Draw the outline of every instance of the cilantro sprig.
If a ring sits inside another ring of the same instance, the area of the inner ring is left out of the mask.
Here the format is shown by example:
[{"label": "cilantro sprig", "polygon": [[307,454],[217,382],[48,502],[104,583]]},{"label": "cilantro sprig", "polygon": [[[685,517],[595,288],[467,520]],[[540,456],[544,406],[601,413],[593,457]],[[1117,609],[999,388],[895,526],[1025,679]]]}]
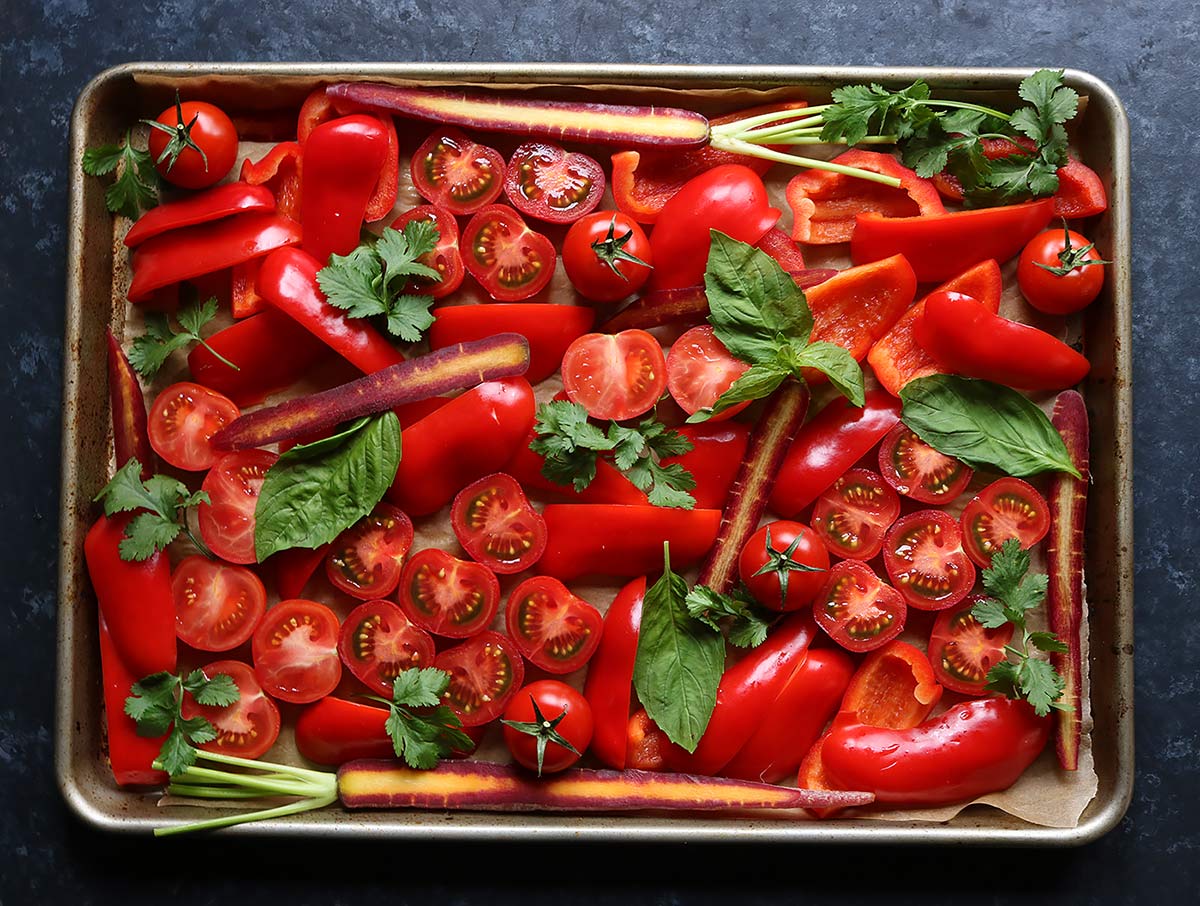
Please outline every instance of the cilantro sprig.
[{"label": "cilantro sprig", "polygon": [[763,609],[744,586],[738,585],[727,594],[722,594],[705,585],[696,585],[686,594],[685,607],[691,616],[718,632],[722,629],[719,620],[729,619],[728,642],[736,647],[753,648],[763,643],[776,615]]},{"label": "cilantro sprig", "polygon": [[124,712],[136,722],[138,735],[153,738],[167,734],[154,766],[174,777],[195,764],[197,757],[196,747],[217,739],[217,733],[210,721],[199,715],[184,719],[182,712],[184,693],[190,694],[198,705],[220,707],[232,705],[239,700],[240,692],[232,678],[225,673],[208,677],[198,668],[185,675],[162,672],[150,675],[134,683],[125,702]]},{"label": "cilantro sprig", "polygon": [[331,255],[329,264],[317,273],[318,283],[332,305],[345,311],[352,318],[380,318],[385,321],[388,332],[406,342],[418,342],[434,320],[429,310],[434,300],[432,296],[405,292],[412,277],[435,282],[442,280],[439,272],[418,260],[435,250],[439,237],[437,227],[429,221],[413,221],[400,230],[388,228],[376,239],[367,241],[347,255]]},{"label": "cilantro sprig", "polygon": [[462,723],[456,713],[440,701],[450,682],[450,675],[442,670],[430,667],[405,669],[394,680],[391,700],[374,695],[369,697],[388,706],[390,712],[385,724],[386,732],[392,740],[395,753],[414,769],[426,770],[434,768],[440,760],[457,751],[470,751],[475,743],[462,729]]},{"label": "cilantro sprig", "polygon": [[601,457],[610,462],[636,487],[645,493],[651,505],[688,509],[695,508],[695,499],[689,492],[697,486],[694,476],[679,463],[663,465],[661,459],[688,453],[693,447],[691,441],[680,433],[668,427],[652,415],[632,426],[625,426],[613,421],[604,429],[589,420],[587,411],[582,405],[558,399],[538,408],[534,439],[529,448],[545,458],[542,475],[557,484],[572,484],[577,491],[585,490],[594,480]]},{"label": "cilantro sprig", "polygon": [[129,354],[130,363],[137,372],[147,379],[153,378],[173,353],[188,346],[191,342],[198,342],[210,351],[220,361],[234,370],[240,370],[239,366],[213,349],[201,335],[201,329],[216,317],[218,306],[215,296],[202,303],[196,302],[180,309],[176,315],[181,329],[177,332],[171,328],[167,313],[148,313],[145,317],[145,334],[134,339]]},{"label": "cilantro sprig", "polygon": [[994,664],[987,676],[987,688],[1011,698],[1027,700],[1039,716],[1045,716],[1051,710],[1071,710],[1071,706],[1060,700],[1066,683],[1050,662],[1034,657],[1032,649],[1044,652],[1064,652],[1069,649],[1053,632],[1031,631],[1027,625],[1027,614],[1044,602],[1049,578],[1043,574],[1029,575],[1030,557],[1016,538],[1009,538],[993,556],[990,567],[982,572],[983,584],[990,596],[975,605],[970,613],[986,628],[998,628],[1012,622],[1020,638],[1019,644],[1005,646],[1010,659]]},{"label": "cilantro sprig", "polygon": [[141,561],[166,548],[183,532],[205,556],[213,556],[187,525],[186,511],[194,505],[211,502],[205,491],[192,492],[179,480],[160,474],[154,475],[144,481],[141,478],[142,466],[136,458],[131,458],[96,495],[94,501],[102,501],[106,517],[123,512],[138,512],[128,524],[118,549],[120,558],[129,561]]},{"label": "cilantro sprig", "polygon": [[105,192],[105,202],[109,211],[120,214],[130,219],[137,219],[142,211],[154,207],[158,200],[157,190],[158,177],[149,153],[132,146],[130,132],[127,131],[121,143],[116,145],[105,145],[84,150],[81,166],[85,174],[92,176],[103,176],[117,171],[115,180]]}]

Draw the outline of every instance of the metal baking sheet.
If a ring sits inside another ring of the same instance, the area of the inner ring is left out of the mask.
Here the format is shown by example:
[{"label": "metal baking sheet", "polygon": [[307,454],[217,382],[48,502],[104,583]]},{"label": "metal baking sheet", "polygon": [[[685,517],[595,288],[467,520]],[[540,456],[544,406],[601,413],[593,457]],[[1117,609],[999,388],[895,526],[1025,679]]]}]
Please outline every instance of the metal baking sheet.
[{"label": "metal baking sheet", "polygon": [[[71,171],[64,369],[60,574],[59,578],[56,773],[64,799],[82,821],[111,832],[145,833],[192,810],[160,811],[156,794],[135,794],[117,789],[102,755],[101,697],[94,598],[86,579],[81,547],[93,514],[89,495],[106,481],[111,455],[111,432],[106,389],[104,328],[124,322],[124,306],[112,300],[113,235],[100,181],[84,179],[78,165],[85,147],[118,140],[127,123],[162,109],[179,86],[186,95],[243,110],[295,110],[316,83],[350,79],[399,80],[435,84],[552,86],[555,95],[589,93],[599,86],[648,86],[662,89],[663,102],[687,107],[688,94],[714,89],[794,88],[817,100],[841,84],[873,81],[900,86],[920,77],[946,96],[1015,98],[1015,87],[1029,69],[859,68],[526,64],[238,64],[134,63],[106,70],[84,88],[71,119]],[[939,843],[1046,846],[1078,845],[1098,838],[1118,824],[1130,801],[1133,779],[1133,667],[1132,446],[1129,149],[1127,120],[1121,102],[1106,84],[1086,72],[1067,70],[1067,83],[1089,98],[1076,144],[1109,187],[1110,209],[1090,226],[1090,235],[1114,262],[1101,298],[1088,311],[1083,337],[1094,368],[1084,389],[1092,422],[1092,489],[1086,529],[1093,739],[1099,790],[1075,828],[1038,827],[992,809],[970,808],[945,824],[839,820],[820,822],[770,817],[442,813],[425,811],[349,812],[334,808],[227,830],[225,834],[466,839],[885,844]]]}]

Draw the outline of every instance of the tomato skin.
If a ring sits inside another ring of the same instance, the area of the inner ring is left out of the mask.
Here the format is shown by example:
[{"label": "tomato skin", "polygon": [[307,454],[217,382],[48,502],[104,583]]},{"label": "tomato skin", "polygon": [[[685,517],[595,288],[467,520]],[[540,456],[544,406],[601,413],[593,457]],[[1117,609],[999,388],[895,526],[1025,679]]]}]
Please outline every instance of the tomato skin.
[{"label": "tomato skin", "polygon": [[212,390],[192,382],[180,382],[167,387],[156,397],[149,410],[148,432],[152,448],[166,463],[187,471],[201,471],[211,468],[222,455],[210,444],[210,438],[240,415],[240,410],[231,400]]},{"label": "tomato skin", "polygon": [[665,767],[665,752],[671,744],[669,739],[649,716],[644,708],[640,708],[628,719],[624,763],[629,769],[644,771],[662,771]]},{"label": "tomato skin", "polygon": [[292,703],[308,703],[330,694],[341,679],[342,668],[337,649],[339,625],[337,616],[326,605],[303,599],[294,599],[281,602],[268,610],[253,637],[252,650],[255,673],[264,690],[275,698]]},{"label": "tomato skin", "polygon": [[281,722],[279,708],[264,692],[251,668],[242,661],[224,660],[208,664],[201,668],[210,679],[220,674],[228,675],[236,684],[240,693],[238,701],[227,707],[199,706],[190,695],[185,695],[182,706],[182,716],[186,719],[198,716],[208,719],[218,733],[217,739],[200,745],[202,750],[251,759],[261,757],[274,745],[279,735]]},{"label": "tomato skin", "polygon": [[295,736],[297,748],[304,758],[320,765],[337,766],[352,760],[395,758],[394,744],[386,732],[386,722],[390,712],[385,708],[328,696],[303,709],[295,722]]},{"label": "tomato skin", "polygon": [[392,593],[399,583],[404,559],[412,545],[414,534],[413,524],[405,513],[385,503],[376,505],[372,512],[341,533],[331,546],[325,561],[326,574],[330,582],[341,591],[361,600],[371,600],[384,597]]},{"label": "tomato skin", "polygon": [[[1021,253],[1017,273],[1018,285],[1026,301],[1039,311],[1051,314],[1066,315],[1082,310],[1098,297],[1104,282],[1104,264],[1080,265],[1060,277],[1037,265],[1044,265],[1056,268],[1061,266],[1060,254],[1065,250],[1064,238],[1069,237],[1071,248],[1078,249],[1088,246],[1090,241],[1077,232],[1058,229],[1043,231],[1029,241]],[[1085,255],[1085,260],[1102,261],[1100,253],[1094,247]]]},{"label": "tomato skin", "polygon": [[158,162],[172,137],[156,127],[150,130],[148,148],[159,174],[166,180],[174,185],[189,189],[200,189],[217,184],[232,168],[238,154],[238,134],[233,122],[223,110],[208,102],[190,101],[182,103],[178,109],[173,105],[162,112],[155,120],[174,130],[181,122],[184,126],[195,120],[189,131],[191,139],[204,153],[203,157],[196,149],[185,147],[171,166],[170,158]]},{"label": "tomato skin", "polygon": [[923,503],[945,506],[956,499],[966,490],[975,472],[959,460],[941,453],[923,441],[903,423],[898,423],[884,438],[878,453],[881,476],[897,493]]},{"label": "tomato skin", "polygon": [[600,643],[589,665],[583,692],[590,705],[594,720],[592,752],[606,766],[619,770],[626,768],[629,714],[632,697],[632,680],[639,636],[642,606],[647,585],[645,577],[639,577],[622,588],[604,615]]},{"label": "tomato skin", "polygon": [[[481,631],[491,624],[499,604],[500,588],[495,573],[482,564],[461,560],[438,548],[427,548],[413,555],[406,566],[401,580],[400,593],[400,607],[414,623],[433,634],[450,638],[465,638]],[[426,602],[419,592],[427,583],[434,600]],[[439,598],[439,591],[452,593],[449,600]]]},{"label": "tomato skin", "polygon": [[856,560],[844,560],[834,565],[828,574],[827,581],[813,603],[813,612],[817,623],[833,641],[850,651],[859,653],[878,649],[895,639],[903,629],[907,618],[907,607],[901,594],[881,580],[867,564]]},{"label": "tomato skin", "polygon": [[403,670],[433,665],[435,654],[434,641],[427,632],[411,623],[399,607],[387,600],[372,600],[359,605],[348,614],[339,631],[337,649],[342,662],[358,680],[376,692],[390,699],[395,678]]},{"label": "tomato skin", "polygon": [[971,800],[986,793],[1004,790],[1013,784],[1043,749],[1049,737],[1051,718],[1039,718],[1025,701],[991,698],[958,705],[940,716],[910,729],[897,730],[837,722],[823,744],[822,757],[828,775],[838,788],[872,791],[878,802],[911,805],[939,805]]},{"label": "tomato skin", "polygon": [[197,518],[200,534],[206,546],[219,557],[232,563],[247,564],[256,562],[254,537],[256,504],[266,473],[279,458],[276,454],[262,450],[246,450],[225,454],[213,467],[206,476],[200,488],[209,494],[210,503],[201,503],[197,508]]},{"label": "tomato skin", "polygon": [[[944,610],[960,602],[970,591],[975,582],[976,569],[962,548],[962,534],[956,521],[942,510],[922,510],[902,517],[889,531],[884,543],[884,561],[889,578],[908,604],[920,610]],[[936,563],[927,562],[930,556],[936,557]]]},{"label": "tomato skin", "polygon": [[578,751],[574,752],[551,740],[546,744],[542,762],[539,766],[536,749],[537,737],[505,725],[503,731],[505,742],[515,761],[525,767],[543,774],[556,773],[574,765],[591,743],[594,727],[593,716],[587,699],[571,686],[556,680],[541,680],[529,684],[518,691],[504,712],[504,721],[528,723],[537,719],[534,709],[534,701],[544,720],[553,721],[561,715],[565,715],[554,729]]},{"label": "tomato skin", "polygon": [[723,508],[748,447],[750,431],[748,426],[739,422],[719,422],[713,425],[711,420],[701,424],[680,426],[677,431],[693,443],[693,449],[687,453],[661,460],[664,467],[678,462],[693,475],[697,483],[691,492],[696,501],[696,508]]},{"label": "tomato skin", "polygon": [[441,276],[441,281],[431,281],[420,278],[410,278],[409,286],[411,292],[432,296],[436,300],[451,295],[461,286],[465,276],[465,269],[459,247],[459,231],[455,217],[447,209],[434,205],[421,205],[403,213],[392,222],[391,229],[402,230],[407,225],[414,222],[430,222],[438,229],[438,238],[435,250],[417,260],[437,271]]},{"label": "tomato skin", "polygon": [[[829,566],[829,556],[826,548],[814,531],[800,523],[779,520],[761,527],[748,540],[739,557],[739,576],[757,601],[769,609],[779,611],[797,610],[810,604],[825,583]],[[770,531],[770,549],[777,552],[786,552],[793,543],[798,544],[788,559],[814,571],[796,569],[787,571],[788,583],[786,598],[782,596],[782,585],[779,573],[774,570],[758,574],[770,561],[767,552],[768,542],[766,537]]]},{"label": "tomato skin", "polygon": [[515,574],[533,566],[544,552],[546,544],[546,527],[543,519],[531,506],[521,486],[509,474],[495,473],[478,480],[462,490],[454,499],[451,511],[452,528],[458,541],[473,559],[499,574]]},{"label": "tomato skin", "polygon": [[863,561],[873,558],[883,547],[885,534],[900,514],[899,496],[882,479],[878,474],[865,469],[854,468],[847,471],[825,492],[817,499],[812,512],[812,526],[832,556]]},{"label": "tomato skin", "polygon": [[485,631],[456,646],[442,651],[436,658],[434,666],[451,674],[450,684],[443,696],[443,702],[458,714],[465,728],[482,726],[501,714],[523,683],[524,677],[524,662],[513,640],[495,631]]},{"label": "tomato skin", "polygon": [[984,628],[971,613],[974,606],[986,598],[974,593],[952,608],[939,612],[932,631],[927,653],[937,679],[944,687],[958,693],[975,696],[987,696],[987,674],[992,666],[1008,657],[1004,647],[1011,641],[1015,627],[1010,622],[996,629]]},{"label": "tomato skin", "polygon": [[503,186],[509,201],[525,215],[552,223],[572,223],[591,212],[600,203],[605,191],[604,171],[596,160],[587,155],[576,152],[567,153],[561,146],[545,141],[530,141],[517,147],[507,165]]},{"label": "tomato skin", "polygon": [[[671,347],[666,360],[667,387],[672,397],[689,416],[703,409],[712,408],[723,393],[750,368],[748,364],[734,357],[715,335],[714,328],[709,325],[700,325],[689,330],[679,337]],[[710,418],[709,422],[725,420],[732,417],[749,406],[749,400],[726,409]]]},{"label": "tomato skin", "polygon": [[547,548],[538,566],[542,573],[567,581],[590,574],[632,577],[651,573],[661,568],[663,541],[669,541],[673,568],[683,569],[700,561],[716,540],[721,514],[719,509],[669,509],[664,507],[599,504],[550,504],[542,510],[548,532]]},{"label": "tomato skin", "polygon": [[614,335],[597,333],[587,334],[577,339],[568,347],[562,362],[562,374],[564,389],[570,401],[583,405],[591,416],[600,419],[623,420],[641,415],[651,410],[661,397],[666,386],[666,364],[662,349],[655,337],[643,330],[633,329]]},{"label": "tomato skin", "polygon": [[403,454],[395,481],[387,493],[389,501],[413,517],[427,516],[445,505],[467,484],[504,467],[534,425],[536,405],[532,389],[525,379],[518,377],[478,385],[402,431]]},{"label": "tomato skin", "polygon": [[658,216],[650,241],[655,268],[648,285],[651,290],[671,289],[702,284],[710,242],[710,230],[716,229],[739,241],[755,244],[779,219],[780,211],[771,207],[763,181],[752,169],[740,164],[725,164],[704,172],[688,181],[664,206]]},{"label": "tomato skin", "polygon": [[1049,530],[1051,518],[1048,503],[1037,490],[1021,479],[1004,477],[989,485],[967,504],[960,518],[966,553],[975,564],[985,569],[991,565],[992,556],[1008,538],[1017,538],[1022,548],[1028,550],[1041,541]]},{"label": "tomato skin", "polygon": [[[595,652],[601,640],[603,619],[596,608],[574,594],[554,577],[538,576],[526,580],[513,589],[506,608],[506,626],[508,634],[524,657],[546,672],[558,675],[572,672],[587,663]],[[539,632],[540,624],[548,627]],[[559,646],[566,646],[565,650],[559,651]]]},{"label": "tomato skin", "polygon": [[503,205],[488,205],[477,212],[467,224],[461,242],[465,267],[494,300],[505,302],[518,302],[536,295],[548,285],[556,268],[557,257],[553,243],[545,236],[530,229],[517,211]]},{"label": "tomato skin", "polygon": [[[641,226],[629,216],[619,211],[597,211],[580,218],[568,231],[563,243],[562,258],[566,274],[579,294],[592,302],[615,302],[639,291],[650,277],[653,260],[650,242]],[[625,253],[646,262],[645,266],[626,260],[615,260],[614,265],[620,273],[616,273],[593,246],[598,243],[604,246],[611,230],[614,244],[618,243]]]},{"label": "tomato skin", "polygon": [[172,578],[172,590],[175,607],[177,636],[189,646],[204,651],[229,651],[249,640],[266,609],[266,590],[259,577],[246,568],[210,560],[202,555],[185,557],[175,568]]},{"label": "tomato skin", "polygon": [[422,197],[456,215],[471,214],[492,203],[502,192],[505,170],[504,160],[498,151],[475,142],[454,127],[443,127],[432,133],[412,155],[410,167],[413,184]]}]

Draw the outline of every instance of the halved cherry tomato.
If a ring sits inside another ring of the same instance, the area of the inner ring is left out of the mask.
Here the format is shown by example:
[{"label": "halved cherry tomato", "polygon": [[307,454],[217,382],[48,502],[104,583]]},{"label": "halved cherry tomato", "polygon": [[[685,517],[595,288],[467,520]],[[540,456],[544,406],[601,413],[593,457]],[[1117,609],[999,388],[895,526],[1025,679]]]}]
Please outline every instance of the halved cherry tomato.
[{"label": "halved cherry tomato", "polygon": [[[683,410],[690,415],[702,409],[711,408],[725,391],[750,368],[748,364],[734,357],[716,336],[712,325],[702,325],[689,329],[671,346],[666,361],[667,386],[671,395]],[[732,417],[750,405],[749,400],[722,411],[708,421],[718,421]]]},{"label": "halved cherry tomato", "polygon": [[903,423],[898,423],[884,438],[878,454],[881,475],[888,484],[900,494],[922,503],[944,505],[956,500],[969,484],[974,474],[972,469],[957,459],[942,453],[923,441]]},{"label": "halved cherry tomato", "polygon": [[267,472],[279,458],[276,454],[262,450],[246,450],[226,454],[213,467],[206,476],[200,488],[209,494],[210,503],[201,503],[197,509],[199,531],[206,546],[217,556],[232,563],[247,564],[256,562],[255,543],[255,513],[258,497]]},{"label": "halved cherry tomato", "polygon": [[755,599],[763,606],[778,611],[796,610],[810,604],[827,581],[829,562],[828,550],[814,531],[801,523],[779,520],[761,527],[748,540],[739,557],[739,576]]},{"label": "halved cherry tomato", "polygon": [[278,707],[265,693],[254,672],[248,665],[239,661],[226,660],[210,663],[201,668],[208,679],[223,674],[229,676],[238,687],[239,699],[228,707],[201,706],[189,695],[185,695],[182,705],[182,715],[184,719],[203,717],[211,723],[217,734],[216,738],[199,746],[204,750],[249,759],[259,758],[273,746],[279,735],[281,721]]},{"label": "halved cherry tomato", "polygon": [[828,574],[827,582],[813,603],[813,611],[817,624],[838,644],[853,652],[873,651],[894,639],[903,631],[908,608],[901,594],[881,580],[867,564],[853,560],[844,560],[834,565]]},{"label": "halved cherry tomato", "polygon": [[337,616],[325,605],[305,599],[294,599],[281,602],[268,610],[253,637],[252,650],[255,673],[265,691],[274,697],[291,703],[309,703],[331,693],[341,679],[342,668],[338,653],[339,625]]},{"label": "halved cherry tomato", "polygon": [[[516,762],[541,775],[559,772],[575,764],[590,745],[595,727],[589,702],[574,688],[558,680],[539,680],[520,689],[505,710],[503,733],[506,745]],[[551,732],[567,742],[574,750],[564,746],[552,738]],[[540,736],[545,736],[547,741],[539,752]]]},{"label": "halved cherry tomato", "polygon": [[890,579],[909,605],[922,610],[944,610],[960,602],[970,591],[975,581],[977,571],[963,550],[961,533],[957,522],[946,513],[938,510],[922,510],[902,517],[889,531],[884,544],[884,563]]},{"label": "halved cherry tomato", "polygon": [[653,262],[649,241],[641,226],[626,214],[618,211],[597,211],[582,218],[571,227],[564,240],[562,254],[564,269],[578,293],[585,298],[597,302],[615,302],[637,292],[649,278]]},{"label": "halved cherry tomato", "polygon": [[226,397],[196,383],[181,382],[166,387],[155,399],[149,410],[148,433],[153,450],[166,462],[178,468],[189,471],[201,471],[212,467],[222,454],[210,444],[210,438],[240,415],[238,407]]},{"label": "halved cherry tomato", "polygon": [[995,664],[1007,658],[1005,647],[1011,640],[1014,630],[1012,622],[995,629],[984,628],[971,613],[973,607],[986,597],[982,595],[970,595],[957,605],[939,613],[934,624],[928,648],[928,656],[937,679],[944,687],[963,694],[978,696],[986,695],[987,674]]},{"label": "halved cherry tomato", "polygon": [[515,302],[534,296],[548,285],[554,273],[557,258],[554,246],[547,237],[530,229],[519,213],[507,206],[496,204],[482,208],[469,220],[460,244],[466,268],[496,301]]},{"label": "halved cherry tomato", "polygon": [[363,601],[388,596],[398,586],[404,560],[412,544],[414,536],[413,524],[407,515],[395,507],[381,502],[371,513],[340,534],[330,547],[325,563],[326,575],[336,588]]},{"label": "halved cherry tomato", "polygon": [[515,588],[509,598],[506,611],[506,625],[509,634],[523,655],[532,663],[549,673],[566,675],[584,665],[591,657],[599,644],[602,630],[602,616],[595,607],[575,595],[560,581],[548,576],[539,576],[524,581]]},{"label": "halved cherry tomato", "polygon": [[572,223],[594,210],[604,195],[605,185],[604,171],[595,159],[578,152],[567,153],[562,147],[549,142],[531,141],[518,146],[508,163],[504,178],[504,190],[512,205],[527,216],[554,223]]},{"label": "halved cherry tomato", "polygon": [[435,299],[441,299],[455,292],[463,282],[465,271],[459,248],[459,230],[454,216],[447,210],[436,205],[421,205],[403,213],[392,222],[391,228],[400,230],[412,222],[429,222],[438,230],[438,238],[434,250],[417,260],[423,264],[436,270],[441,277],[440,281],[427,280],[419,277],[409,278],[408,291],[417,294],[428,295]]},{"label": "halved cherry tomato", "polygon": [[499,583],[493,571],[478,563],[459,559],[439,548],[428,548],[413,554],[405,568],[400,585],[400,606],[413,622],[430,632],[447,638],[467,638],[490,625],[498,607],[500,596]]},{"label": "halved cherry tomato", "polygon": [[441,652],[436,658],[434,666],[450,674],[450,682],[443,696],[444,703],[457,713],[465,727],[475,727],[488,723],[501,714],[522,684],[524,677],[524,664],[517,647],[511,639],[495,631],[485,631],[458,645]]},{"label": "halved cherry tomato", "polygon": [[456,537],[471,557],[499,574],[514,574],[530,567],[539,560],[546,547],[547,532],[544,520],[531,506],[520,484],[508,474],[496,473],[477,480],[457,494],[451,508],[451,522]]},{"label": "halved cherry tomato", "polygon": [[993,556],[1008,538],[1017,538],[1022,549],[1030,549],[1045,537],[1051,524],[1048,503],[1035,488],[1021,479],[1005,477],[990,484],[968,503],[960,517],[966,552],[973,562],[984,568],[989,567]]},{"label": "halved cherry tomato", "polygon": [[570,400],[583,406],[594,418],[622,420],[642,415],[654,407],[662,395],[667,383],[665,359],[659,342],[648,332],[634,329],[614,335],[596,333],[584,335],[573,342],[564,355],[562,370],[564,388]]},{"label": "halved cherry tomato", "polygon": [[232,168],[238,154],[238,134],[233,122],[225,112],[211,103],[192,101],[181,103],[175,104],[163,111],[155,120],[158,125],[150,130],[148,142],[149,152],[160,175],[170,183],[188,189],[204,188],[219,182]]},{"label": "halved cherry tomato", "polygon": [[864,469],[855,468],[849,470],[836,480],[831,487],[818,498],[814,506],[811,524],[831,554],[838,557],[865,561],[875,556],[882,549],[885,533],[900,514],[900,499],[877,473]]},{"label": "halved cherry tomato", "polygon": [[[1047,230],[1033,237],[1021,252],[1018,265],[1017,280],[1022,294],[1031,306],[1043,312],[1063,315],[1080,311],[1097,298],[1104,282],[1104,263],[1101,255],[1083,235],[1068,229],[1064,228]],[[1080,264],[1060,276],[1047,269],[1063,267],[1061,256],[1065,253],[1071,254]]]},{"label": "halved cherry tomato", "polygon": [[498,151],[475,142],[454,127],[443,127],[432,133],[412,155],[410,169],[414,186],[422,197],[456,215],[471,214],[492,203],[502,191],[505,171],[503,158]]},{"label": "halved cherry tomato", "polygon": [[342,662],[358,680],[374,690],[390,698],[395,679],[403,670],[431,666],[435,656],[435,643],[428,633],[411,622],[398,606],[387,600],[372,600],[356,606],[346,618],[339,633],[337,649]]},{"label": "halved cherry tomato", "polygon": [[179,563],[172,574],[172,590],[175,606],[177,636],[193,648],[206,651],[227,651],[241,645],[251,637],[266,608],[266,591],[259,577],[244,567],[214,561],[202,556],[188,556]]}]

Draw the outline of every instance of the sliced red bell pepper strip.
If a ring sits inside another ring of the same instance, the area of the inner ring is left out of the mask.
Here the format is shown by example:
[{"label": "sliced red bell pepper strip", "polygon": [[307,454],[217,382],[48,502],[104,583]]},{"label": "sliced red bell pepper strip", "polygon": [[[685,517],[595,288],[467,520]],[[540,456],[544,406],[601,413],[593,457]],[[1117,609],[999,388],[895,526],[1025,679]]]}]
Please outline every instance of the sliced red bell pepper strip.
[{"label": "sliced red bell pepper strip", "polygon": [[273,192],[278,212],[299,223],[301,217],[301,174],[302,166],[301,147],[297,141],[287,141],[278,144],[256,163],[244,160],[239,179],[251,185],[264,185]]},{"label": "sliced red bell pepper strip", "polygon": [[365,373],[369,374],[404,361],[404,357],[387,338],[363,319],[351,319],[342,311],[329,304],[317,281],[317,274],[323,265],[314,257],[301,249],[287,248],[266,257],[258,275],[258,291],[275,307],[286,314]]},{"label": "sliced red bell pepper strip", "polygon": [[857,213],[872,212],[887,217],[910,217],[944,213],[945,208],[932,181],[920,177],[889,154],[852,149],[832,158],[835,163],[893,177],[900,181],[900,187],[896,188],[824,170],[807,170],[793,177],[787,187],[786,196],[793,213],[792,239],[809,244],[832,244],[851,241]]},{"label": "sliced red bell pepper strip", "polygon": [[756,244],[759,249],[765,252],[775,259],[785,271],[792,273],[806,270],[802,252],[799,247],[786,232],[776,227],[771,227]]},{"label": "sliced red bell pepper strip", "polygon": [[134,250],[132,258],[133,279],[127,296],[131,302],[140,303],[148,299],[160,288],[226,269],[279,248],[297,244],[300,240],[300,229],[296,223],[277,213],[254,212],[234,216],[219,221],[181,228],[148,240]]},{"label": "sliced red bell pepper strip", "polygon": [[295,130],[294,107],[261,110],[227,111],[234,124],[239,140],[247,142],[277,142],[295,138]]},{"label": "sliced red bell pepper strip", "polygon": [[387,133],[376,116],[353,115],[323,123],[314,129],[304,144],[301,178],[303,249],[324,265],[331,254],[346,255],[359,245],[362,223],[388,153]]},{"label": "sliced red bell pepper strip", "polygon": [[236,319],[242,319],[261,312],[269,308],[269,304],[257,291],[257,278],[261,265],[261,260],[257,258],[234,266],[231,270],[231,314]]},{"label": "sliced red bell pepper strip", "polygon": [[320,84],[307,96],[300,109],[297,121],[296,133],[299,144],[303,146],[314,129],[322,124],[338,117],[338,113],[334,108],[331,100],[326,93],[326,86]]},{"label": "sliced red bell pepper strip", "polygon": [[[867,358],[882,386],[896,397],[904,385],[913,379],[937,373],[939,369],[937,362],[918,344],[913,334],[913,325],[924,312],[925,296],[905,311],[888,332],[872,346]],[[996,261],[989,258],[937,287],[933,292],[957,292],[972,296],[994,313],[998,313],[1003,287],[1001,271]]]},{"label": "sliced red bell pepper strip", "polygon": [[871,213],[857,215],[855,228],[851,243],[851,257],[855,264],[864,264],[900,254],[905,256],[920,282],[943,281],[988,258],[1002,263],[1016,256],[1030,239],[1045,228],[1052,216],[1054,204],[1051,198],[1022,204],[908,218],[886,217]]},{"label": "sliced red bell pepper strip", "polygon": [[274,211],[275,200],[269,189],[262,186],[253,186],[241,181],[220,185],[190,195],[180,200],[164,203],[148,211],[134,223],[124,239],[125,246],[132,248],[151,238],[173,230],[221,219],[235,214],[256,211]]},{"label": "sliced red bell pepper strip", "polygon": [[[813,318],[812,342],[822,341],[833,343],[847,349],[855,360],[862,361],[874,343],[888,331],[915,299],[917,276],[903,255],[895,255],[875,262],[846,269],[805,292]],[[813,372],[804,374],[809,383],[817,383],[828,379],[823,375]]]},{"label": "sliced red bell pepper strip", "polygon": [[605,614],[601,641],[589,664],[583,692],[591,708],[594,725],[591,752],[605,765],[621,771],[626,767],[628,732],[632,694],[632,680],[640,630],[641,609],[646,589],[646,578],[642,577],[632,581],[620,591]]},{"label": "sliced red bell pepper strip", "polygon": [[[226,396],[241,408],[259,402],[273,393],[291,386],[332,355],[326,345],[285,314],[272,308],[225,328],[207,338],[207,345],[196,344],[187,357],[191,376],[198,382]],[[238,366],[236,370],[223,363],[207,346]]]},{"label": "sliced red bell pepper strip", "polygon": [[273,555],[270,560],[274,570],[277,590],[281,600],[301,599],[304,590],[312,576],[323,562],[331,545],[321,545],[315,548],[293,548],[281,551]]},{"label": "sliced red bell pepper strip", "polygon": [[152,738],[139,735],[136,723],[124,712],[125,702],[130,695],[132,685],[145,676],[136,675],[123,662],[102,614],[99,620],[99,639],[109,763],[117,784],[121,786],[160,786],[167,781],[167,773],[154,770],[152,764],[158,756],[166,735]]},{"label": "sliced red bell pepper strip", "polygon": [[883,438],[899,420],[901,407],[898,401],[885,392],[874,389],[866,393],[864,407],[854,407],[843,397],[837,397],[800,430],[787,452],[771,492],[770,509],[789,519],[807,507]]},{"label": "sliced red bell pepper strip", "polygon": [[139,380],[120,344],[110,329],[106,329],[108,382],[113,430],[115,463],[118,470],[134,457],[141,463],[143,480],[153,474],[157,467],[157,458],[150,444],[148,434],[147,407]]},{"label": "sliced red bell pepper strip", "polygon": [[336,766],[358,759],[369,758],[390,758],[395,756],[394,745],[385,728],[390,710],[372,705],[328,696],[303,709],[296,721],[295,730],[296,745],[301,756],[319,765]]},{"label": "sliced red bell pepper strip", "polygon": [[682,426],[676,430],[693,444],[693,449],[687,453],[661,460],[664,467],[678,462],[696,478],[696,485],[691,492],[696,501],[695,506],[702,508],[720,508],[724,506],[749,444],[750,428],[741,422],[727,421]]}]

